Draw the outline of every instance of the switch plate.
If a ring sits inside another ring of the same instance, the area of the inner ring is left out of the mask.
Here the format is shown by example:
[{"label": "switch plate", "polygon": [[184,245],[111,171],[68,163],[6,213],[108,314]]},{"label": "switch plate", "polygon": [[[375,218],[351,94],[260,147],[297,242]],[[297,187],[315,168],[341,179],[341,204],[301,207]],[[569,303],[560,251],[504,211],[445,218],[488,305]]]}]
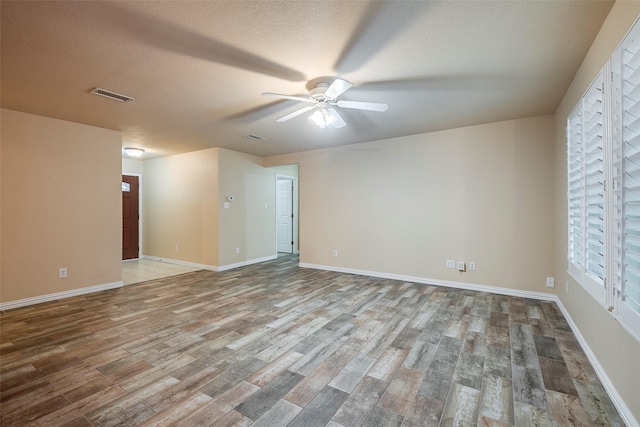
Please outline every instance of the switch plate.
[{"label": "switch plate", "polygon": [[333,250],[333,256],[336,257],[338,256],[338,250]]},{"label": "switch plate", "polygon": [[555,286],[555,279],[552,277],[547,277],[546,280],[546,287],[550,288],[554,288]]},{"label": "switch plate", "polygon": [[475,271],[476,269],[476,263],[474,261],[470,261],[468,265],[469,266],[469,270],[471,271]]},{"label": "switch plate", "polygon": [[457,266],[458,271],[464,272],[466,269],[465,262],[463,261],[458,261]]},{"label": "switch plate", "polygon": [[223,207],[226,209],[228,209],[230,206],[229,202],[224,202]]},{"label": "switch plate", "polygon": [[455,261],[453,260],[446,260],[446,268],[451,269],[455,269]]},{"label": "switch plate", "polygon": [[66,278],[68,273],[67,268],[60,268],[59,271],[59,278]]}]

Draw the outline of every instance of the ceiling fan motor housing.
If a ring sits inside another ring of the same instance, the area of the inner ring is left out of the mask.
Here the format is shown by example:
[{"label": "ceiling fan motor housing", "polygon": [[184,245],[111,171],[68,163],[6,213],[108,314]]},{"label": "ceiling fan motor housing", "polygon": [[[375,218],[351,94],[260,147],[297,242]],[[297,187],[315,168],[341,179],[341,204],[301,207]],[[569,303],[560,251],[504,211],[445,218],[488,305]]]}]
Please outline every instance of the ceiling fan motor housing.
[{"label": "ceiling fan motor housing", "polygon": [[300,102],[304,102],[314,104],[302,108],[277,119],[278,122],[284,122],[307,112],[315,109],[314,113],[308,118],[315,125],[323,128],[330,124],[336,128],[344,127],[346,124],[334,107],[383,112],[387,110],[387,104],[370,102],[356,101],[336,100],[352,86],[351,83],[341,78],[337,78],[330,83],[326,81],[319,81],[314,88],[309,90],[309,97],[289,95],[267,92],[262,95],[272,96]]},{"label": "ceiling fan motor housing", "polygon": [[321,99],[325,98],[325,93],[329,86],[329,84],[325,82],[319,82],[316,87],[310,90],[310,96],[315,99],[321,100]]}]

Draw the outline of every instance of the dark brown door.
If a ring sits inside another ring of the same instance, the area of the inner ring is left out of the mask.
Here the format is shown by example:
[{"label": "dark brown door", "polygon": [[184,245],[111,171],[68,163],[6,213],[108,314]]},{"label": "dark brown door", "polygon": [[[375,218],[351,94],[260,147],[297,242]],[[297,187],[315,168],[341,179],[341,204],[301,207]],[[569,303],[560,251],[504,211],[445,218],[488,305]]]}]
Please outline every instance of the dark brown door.
[{"label": "dark brown door", "polygon": [[122,260],[130,259],[139,257],[139,233],[138,229],[139,225],[138,177],[134,176],[122,175],[122,201],[123,213],[122,222],[123,226],[122,251]]}]

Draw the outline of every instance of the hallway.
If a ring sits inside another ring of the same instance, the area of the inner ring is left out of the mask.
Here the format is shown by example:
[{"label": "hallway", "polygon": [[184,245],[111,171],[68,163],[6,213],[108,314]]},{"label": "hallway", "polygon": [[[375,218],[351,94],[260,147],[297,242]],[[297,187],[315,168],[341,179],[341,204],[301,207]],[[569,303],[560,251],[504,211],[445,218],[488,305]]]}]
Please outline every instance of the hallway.
[{"label": "hallway", "polygon": [[122,275],[123,285],[129,285],[142,282],[196,271],[200,270],[199,268],[186,266],[170,263],[150,260],[141,258],[139,259],[127,260],[122,262]]}]

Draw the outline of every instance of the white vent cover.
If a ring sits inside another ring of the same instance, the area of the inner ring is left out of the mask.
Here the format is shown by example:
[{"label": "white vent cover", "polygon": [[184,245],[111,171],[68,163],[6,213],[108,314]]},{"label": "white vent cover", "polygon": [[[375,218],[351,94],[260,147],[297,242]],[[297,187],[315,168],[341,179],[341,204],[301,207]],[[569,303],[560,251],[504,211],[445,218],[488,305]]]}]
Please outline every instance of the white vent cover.
[{"label": "white vent cover", "polygon": [[245,137],[245,138],[256,141],[260,141],[267,140],[265,139],[267,138],[263,137],[253,134],[248,134],[243,136]]},{"label": "white vent cover", "polygon": [[89,93],[101,96],[120,102],[128,102],[134,100],[134,98],[124,95],[120,94],[100,88],[96,88]]}]

